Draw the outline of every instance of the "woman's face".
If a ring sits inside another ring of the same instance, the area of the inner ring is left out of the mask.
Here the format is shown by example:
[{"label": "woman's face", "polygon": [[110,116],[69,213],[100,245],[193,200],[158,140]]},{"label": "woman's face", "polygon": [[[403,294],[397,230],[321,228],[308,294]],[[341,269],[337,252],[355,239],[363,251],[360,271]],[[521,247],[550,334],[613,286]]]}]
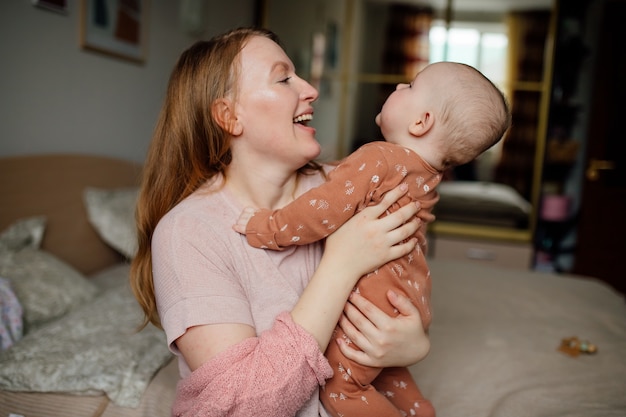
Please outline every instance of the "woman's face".
[{"label": "woman's face", "polygon": [[315,129],[307,125],[313,116],[312,102],[318,98],[318,92],[310,84],[296,75],[294,65],[280,46],[265,37],[255,36],[249,40],[240,53],[241,67],[236,112],[237,120],[242,128],[241,134],[233,139],[241,144],[245,141],[246,153],[264,164],[277,164],[291,170],[297,169],[318,156],[321,150],[315,138]]}]

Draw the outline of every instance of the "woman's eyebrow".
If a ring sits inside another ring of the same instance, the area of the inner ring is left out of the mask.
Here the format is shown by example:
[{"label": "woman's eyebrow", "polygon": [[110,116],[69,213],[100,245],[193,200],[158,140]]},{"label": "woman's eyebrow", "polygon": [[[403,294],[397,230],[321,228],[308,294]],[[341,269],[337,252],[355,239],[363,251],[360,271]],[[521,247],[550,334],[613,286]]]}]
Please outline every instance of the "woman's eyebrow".
[{"label": "woman's eyebrow", "polygon": [[270,72],[273,73],[277,70],[279,70],[290,71],[291,67],[290,65],[283,61],[278,61],[272,65]]}]

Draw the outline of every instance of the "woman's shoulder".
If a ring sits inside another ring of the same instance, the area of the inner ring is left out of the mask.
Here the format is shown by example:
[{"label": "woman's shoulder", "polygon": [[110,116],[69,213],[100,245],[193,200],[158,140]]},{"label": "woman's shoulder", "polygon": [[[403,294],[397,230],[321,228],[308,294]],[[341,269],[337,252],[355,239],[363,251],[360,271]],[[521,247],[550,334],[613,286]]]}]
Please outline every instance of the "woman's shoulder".
[{"label": "woman's shoulder", "polygon": [[222,188],[214,188],[206,185],[201,187],[176,205],[168,212],[163,217],[158,224],[154,234],[165,233],[171,237],[176,234],[199,233],[203,230],[212,230],[218,233],[231,228],[234,214],[236,210]]}]

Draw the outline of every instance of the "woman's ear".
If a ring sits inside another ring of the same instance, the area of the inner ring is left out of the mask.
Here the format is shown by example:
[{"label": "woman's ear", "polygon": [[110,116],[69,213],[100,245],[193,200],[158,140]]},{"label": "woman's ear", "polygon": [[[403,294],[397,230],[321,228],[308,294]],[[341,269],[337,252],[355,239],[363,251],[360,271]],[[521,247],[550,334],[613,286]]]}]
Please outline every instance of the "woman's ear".
[{"label": "woman's ear", "polygon": [[238,121],[234,110],[232,101],[225,98],[221,98],[214,101],[211,107],[212,114],[217,123],[230,134],[234,136],[240,135],[242,132],[242,127]]},{"label": "woman's ear", "polygon": [[429,112],[424,112],[409,126],[409,130],[410,134],[417,137],[421,137],[430,131],[434,124],[434,115]]}]

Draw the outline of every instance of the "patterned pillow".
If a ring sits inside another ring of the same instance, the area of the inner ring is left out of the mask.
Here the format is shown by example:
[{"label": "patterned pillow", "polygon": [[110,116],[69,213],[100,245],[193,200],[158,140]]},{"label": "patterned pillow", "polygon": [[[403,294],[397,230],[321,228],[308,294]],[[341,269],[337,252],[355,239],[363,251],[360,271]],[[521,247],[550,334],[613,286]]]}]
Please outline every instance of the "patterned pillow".
[{"label": "patterned pillow", "polygon": [[0,350],[4,350],[9,348],[15,343],[20,340],[23,334],[23,311],[22,307],[14,293],[8,280],[0,277]]},{"label": "patterned pillow", "polygon": [[129,259],[133,258],[137,249],[137,242],[135,226],[135,207],[139,191],[137,187],[110,189],[90,188],[84,190],[84,199],[90,223],[94,226],[100,237],[113,248]]},{"label": "patterned pillow", "polygon": [[69,265],[47,252],[37,249],[43,235],[41,218],[36,219],[31,218],[15,223],[0,235],[0,276],[8,279],[23,309],[24,328],[26,332],[64,314],[73,308],[93,298],[97,292],[97,287],[91,283],[79,272]]}]

